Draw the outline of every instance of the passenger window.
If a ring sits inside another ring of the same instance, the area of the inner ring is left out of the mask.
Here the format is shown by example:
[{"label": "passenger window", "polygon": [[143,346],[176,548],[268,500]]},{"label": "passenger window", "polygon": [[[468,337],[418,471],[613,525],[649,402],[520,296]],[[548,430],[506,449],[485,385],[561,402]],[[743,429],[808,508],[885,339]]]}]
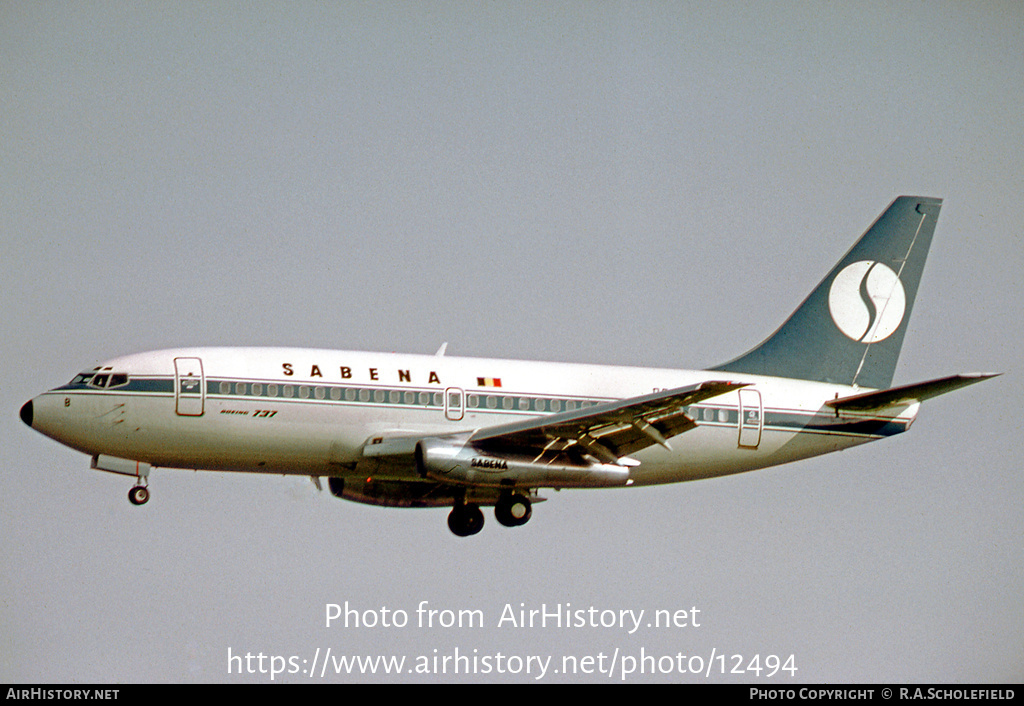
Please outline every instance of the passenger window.
[{"label": "passenger window", "polygon": [[253,383],[251,387],[251,391],[252,395],[257,396],[262,396],[263,388],[262,384],[257,383]]},{"label": "passenger window", "polygon": [[222,381],[219,386],[220,394],[226,395],[230,394],[231,385],[227,382]]}]

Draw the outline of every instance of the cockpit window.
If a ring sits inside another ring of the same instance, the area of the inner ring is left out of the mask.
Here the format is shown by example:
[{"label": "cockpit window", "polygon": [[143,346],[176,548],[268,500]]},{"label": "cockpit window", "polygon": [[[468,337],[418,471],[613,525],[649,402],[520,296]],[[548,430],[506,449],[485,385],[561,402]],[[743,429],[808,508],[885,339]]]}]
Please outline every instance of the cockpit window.
[{"label": "cockpit window", "polygon": [[78,375],[71,381],[70,385],[87,385],[94,388],[108,388],[120,387],[128,384],[129,380],[128,374],[122,373],[83,373]]}]

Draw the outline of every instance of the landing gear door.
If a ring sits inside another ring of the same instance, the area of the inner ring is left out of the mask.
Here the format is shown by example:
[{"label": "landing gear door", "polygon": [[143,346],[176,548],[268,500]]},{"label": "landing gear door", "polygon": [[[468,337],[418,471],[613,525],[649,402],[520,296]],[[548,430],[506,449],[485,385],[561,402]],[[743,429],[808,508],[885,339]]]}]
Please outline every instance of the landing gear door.
[{"label": "landing gear door", "polygon": [[759,445],[762,433],[763,423],[762,399],[759,391],[751,389],[739,389],[740,410],[738,447],[756,449]]},{"label": "landing gear door", "polygon": [[175,383],[176,413],[180,416],[202,416],[204,412],[205,390],[205,383],[201,359],[197,358],[180,357],[174,359],[175,369]]}]

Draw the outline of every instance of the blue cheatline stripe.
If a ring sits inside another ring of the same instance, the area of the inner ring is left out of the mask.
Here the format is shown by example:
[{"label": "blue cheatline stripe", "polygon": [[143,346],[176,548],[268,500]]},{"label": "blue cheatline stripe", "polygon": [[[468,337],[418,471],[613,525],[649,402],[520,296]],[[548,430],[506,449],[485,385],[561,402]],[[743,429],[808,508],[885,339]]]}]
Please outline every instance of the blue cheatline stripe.
[{"label": "blue cheatline stripe", "polygon": [[890,417],[836,417],[834,413],[780,412],[769,411],[765,413],[765,428],[782,431],[797,431],[807,433],[837,434],[859,436],[889,436],[903,432],[908,428],[908,422]]},{"label": "blue cheatline stripe", "polygon": [[174,394],[174,378],[140,378],[132,377],[127,384],[109,388],[100,388],[84,383],[70,383],[57,387],[52,391],[85,391],[119,393],[125,392],[140,393],[165,393]]},{"label": "blue cheatline stripe", "polygon": [[[355,405],[390,406],[437,410],[444,408],[444,390],[436,388],[413,388],[369,387],[353,385],[323,385],[279,381],[206,378],[206,396],[210,398]],[[879,437],[891,436],[907,430],[909,422],[892,418],[836,417],[834,412],[783,411],[766,409],[763,413],[763,431],[794,432]],[[554,397],[489,392],[463,392],[463,408],[467,411],[508,414],[548,414],[567,410],[569,402],[581,408],[607,401],[606,399]],[[174,395],[174,377],[131,377],[126,385],[108,389],[97,388],[83,383],[71,383],[55,388],[53,392],[88,392],[97,394]],[[687,410],[699,426],[737,428],[739,408],[712,404],[691,405]],[[284,387],[291,387],[291,397],[283,396]],[[271,396],[269,387],[276,386],[277,395]],[[322,397],[315,396],[317,388],[323,389]],[[476,405],[468,404],[470,396],[475,398]],[[305,396],[300,396],[300,388],[305,388]],[[510,400],[510,407],[505,406],[505,400]],[[409,394],[413,395],[411,402],[406,399]]]}]

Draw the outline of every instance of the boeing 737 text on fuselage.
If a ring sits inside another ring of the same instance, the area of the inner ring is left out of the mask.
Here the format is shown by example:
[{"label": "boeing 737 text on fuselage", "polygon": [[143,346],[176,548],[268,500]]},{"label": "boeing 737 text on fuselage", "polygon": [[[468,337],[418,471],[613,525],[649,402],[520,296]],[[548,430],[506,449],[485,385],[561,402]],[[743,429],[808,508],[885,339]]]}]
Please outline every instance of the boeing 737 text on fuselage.
[{"label": "boeing 737 text on fuselage", "polygon": [[895,200],[775,333],[745,355],[707,370],[654,369],[503,360],[432,356],[282,348],[191,348],[141,353],[108,360],[24,404],[20,418],[39,432],[92,457],[92,468],[133,477],[129,500],[138,506],[149,500],[149,471],[155,467],[307,475],[342,499],[390,507],[450,507],[449,528],[460,537],[478,533],[485,522],[480,506],[493,506],[496,520],[508,527],[526,524],[543,489],[614,487],[671,483],[751,471],[839,450],[907,431],[925,400],[992,376],[976,372],[892,388],[892,379],[941,205],[940,199],[903,196]]}]

